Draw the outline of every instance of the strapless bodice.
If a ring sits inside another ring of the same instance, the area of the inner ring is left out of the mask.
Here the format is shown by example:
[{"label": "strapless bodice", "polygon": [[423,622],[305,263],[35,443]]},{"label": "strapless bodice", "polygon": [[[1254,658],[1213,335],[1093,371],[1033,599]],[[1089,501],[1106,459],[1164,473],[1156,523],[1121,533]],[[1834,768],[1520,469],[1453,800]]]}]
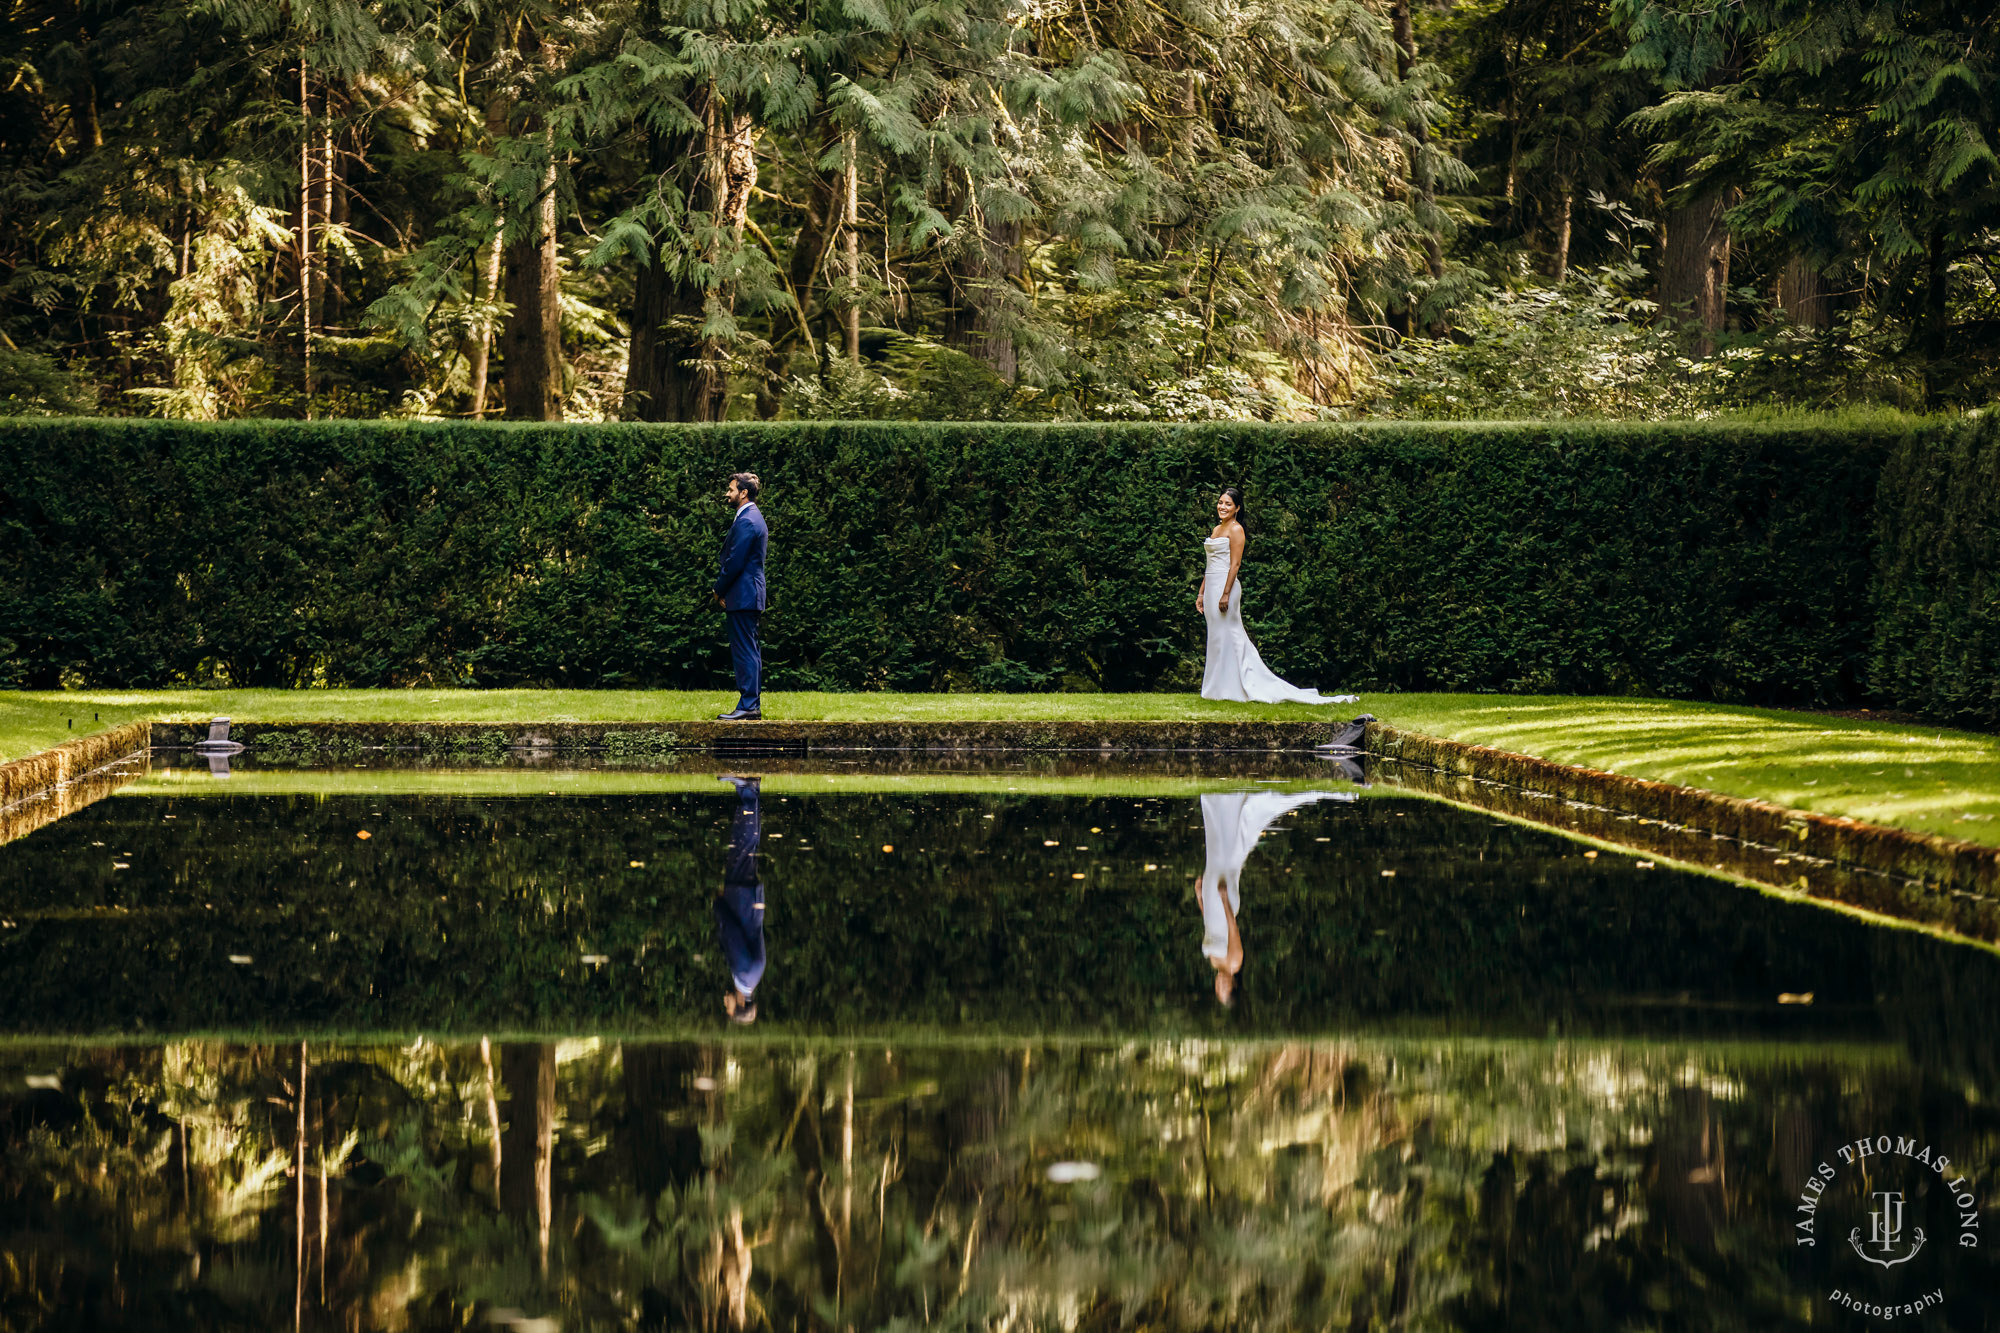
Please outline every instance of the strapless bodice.
[{"label": "strapless bodice", "polygon": [[1229,539],[1225,537],[1210,537],[1204,539],[1204,546],[1206,551],[1212,554],[1218,551],[1227,551],[1229,547]]}]

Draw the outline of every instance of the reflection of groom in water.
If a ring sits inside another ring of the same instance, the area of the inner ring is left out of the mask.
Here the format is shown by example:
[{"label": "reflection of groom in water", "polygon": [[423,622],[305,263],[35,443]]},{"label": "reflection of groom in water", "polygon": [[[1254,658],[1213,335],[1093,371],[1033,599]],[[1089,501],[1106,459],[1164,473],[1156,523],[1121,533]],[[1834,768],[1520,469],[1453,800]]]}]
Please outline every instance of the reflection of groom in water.
[{"label": "reflection of groom in water", "polygon": [[736,787],[736,804],[725,861],[723,883],[714,904],[720,946],[731,975],[731,990],[724,998],[724,1007],[732,1021],[741,1024],[753,1023],[758,1015],[754,995],[765,969],[764,894],[757,867],[757,852],[761,834],[759,778],[724,777]]}]

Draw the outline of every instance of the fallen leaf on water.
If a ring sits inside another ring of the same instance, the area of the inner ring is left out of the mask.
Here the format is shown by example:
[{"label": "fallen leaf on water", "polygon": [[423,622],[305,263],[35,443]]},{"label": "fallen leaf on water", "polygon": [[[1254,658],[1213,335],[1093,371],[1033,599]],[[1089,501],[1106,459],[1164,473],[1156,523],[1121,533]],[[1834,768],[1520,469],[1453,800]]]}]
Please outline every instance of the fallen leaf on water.
[{"label": "fallen leaf on water", "polygon": [[1054,1162],[1047,1168],[1046,1175],[1051,1182],[1060,1184],[1093,1181],[1100,1177],[1101,1169],[1097,1164],[1077,1161]]},{"label": "fallen leaf on water", "polygon": [[581,961],[586,964],[597,965],[608,963],[609,959],[608,955],[596,954],[585,954],[581,956]]},{"label": "fallen leaf on water", "polygon": [[1785,992],[1778,995],[1777,1000],[1780,1005],[1811,1005],[1814,1000],[1814,992],[1799,993]]},{"label": "fallen leaf on water", "polygon": [[112,866],[113,870],[120,870],[129,868],[129,863],[123,862],[114,862]]},{"label": "fallen leaf on water", "polygon": [[881,850],[885,853],[892,853],[894,849],[893,845],[889,844],[884,844]]},{"label": "fallen leaf on water", "polygon": [[1082,880],[1086,878],[1085,874],[1081,872],[1074,872],[1071,877],[1075,880]]},{"label": "fallen leaf on water", "polygon": [[364,829],[357,832],[356,837],[360,840],[368,840],[373,836],[370,832]]},{"label": "fallen leaf on water", "polygon": [[699,1091],[714,1091],[718,1085],[714,1078],[706,1076],[696,1076],[692,1082],[692,1086]]},{"label": "fallen leaf on water", "polygon": [[646,862],[642,860],[630,860],[628,864],[630,868],[645,868]]},{"label": "fallen leaf on water", "polygon": [[253,961],[253,956],[245,954],[233,954],[228,956],[228,961],[233,964],[238,965],[250,965]]},{"label": "fallen leaf on water", "polygon": [[1380,872],[1382,877],[1396,877],[1397,871],[1393,869],[1385,869]]},{"label": "fallen leaf on water", "polygon": [[1596,859],[1599,854],[1596,850],[1586,850],[1583,854],[1586,859]]},{"label": "fallen leaf on water", "polygon": [[1651,869],[1656,868],[1656,863],[1652,861],[1641,861],[1636,863],[1636,868],[1641,869]]}]

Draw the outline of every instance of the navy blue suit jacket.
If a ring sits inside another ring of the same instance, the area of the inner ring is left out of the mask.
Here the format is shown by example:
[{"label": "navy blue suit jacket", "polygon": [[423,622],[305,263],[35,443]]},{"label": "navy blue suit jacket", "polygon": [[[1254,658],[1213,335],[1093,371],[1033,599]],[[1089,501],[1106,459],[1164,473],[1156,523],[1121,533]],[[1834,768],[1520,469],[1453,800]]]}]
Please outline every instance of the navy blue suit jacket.
[{"label": "navy blue suit jacket", "polygon": [[724,608],[732,611],[765,610],[766,604],[765,561],[768,543],[768,529],[755,503],[740,507],[724,540],[714,592],[723,600]]}]

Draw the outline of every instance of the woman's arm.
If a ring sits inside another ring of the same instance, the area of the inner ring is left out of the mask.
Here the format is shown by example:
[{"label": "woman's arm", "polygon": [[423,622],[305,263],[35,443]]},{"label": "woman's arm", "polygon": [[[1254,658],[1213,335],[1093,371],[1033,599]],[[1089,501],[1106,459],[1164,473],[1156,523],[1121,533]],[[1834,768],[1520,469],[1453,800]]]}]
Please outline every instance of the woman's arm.
[{"label": "woman's arm", "polygon": [[1245,545],[1245,537],[1241,525],[1235,525],[1229,535],[1230,549],[1230,565],[1228,575],[1219,600],[1219,610],[1225,614],[1229,608],[1231,595],[1237,585],[1238,575]]},{"label": "woman's arm", "polygon": [[1234,976],[1242,968],[1245,955],[1235,912],[1231,905],[1226,877],[1217,876],[1216,889],[1227,924],[1227,945],[1224,961],[1230,974]]}]

